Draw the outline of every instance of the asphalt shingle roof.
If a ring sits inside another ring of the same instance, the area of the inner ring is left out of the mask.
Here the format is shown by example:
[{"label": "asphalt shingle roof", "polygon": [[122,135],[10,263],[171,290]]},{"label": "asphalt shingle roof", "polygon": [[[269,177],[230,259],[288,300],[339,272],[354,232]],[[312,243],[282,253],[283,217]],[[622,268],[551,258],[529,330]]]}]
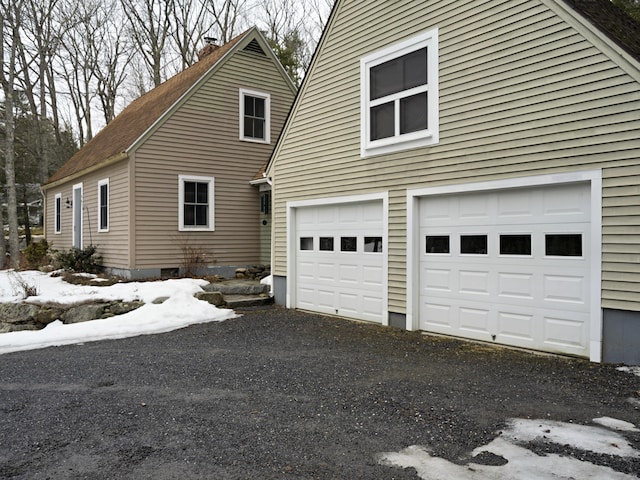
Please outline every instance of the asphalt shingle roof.
[{"label": "asphalt shingle roof", "polygon": [[600,30],[624,50],[640,62],[640,24],[620,8],[615,5],[609,0],[562,0]]},{"label": "asphalt shingle roof", "polygon": [[47,184],[54,182],[96,166],[107,160],[125,152],[143,134],[184,94],[224,56],[243,37],[249,32],[244,32],[217,49],[180,73],[174,76],[134,101],[128,106],[72,157],[54,174],[48,179]]}]

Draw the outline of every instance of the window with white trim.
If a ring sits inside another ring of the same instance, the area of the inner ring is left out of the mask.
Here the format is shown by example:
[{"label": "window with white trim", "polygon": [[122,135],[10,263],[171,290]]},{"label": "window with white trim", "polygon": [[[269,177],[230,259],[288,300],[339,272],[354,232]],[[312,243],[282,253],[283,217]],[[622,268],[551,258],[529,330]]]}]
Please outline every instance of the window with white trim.
[{"label": "window with white trim", "polygon": [[98,232],[109,232],[109,178],[98,181]]},{"label": "window with white trim", "polygon": [[361,156],[363,157],[436,144],[439,140],[438,95],[438,30],[434,29],[363,57],[361,61]]},{"label": "window with white trim", "polygon": [[199,176],[179,175],[179,231],[214,231],[214,177]]},{"label": "window with white trim", "polygon": [[62,200],[61,193],[56,193],[54,199],[54,234],[61,234],[61,214]]},{"label": "window with white trim", "polygon": [[240,139],[242,140],[263,143],[270,143],[270,95],[266,93],[244,89],[240,89],[240,99],[239,97],[240,109],[239,113],[240,119]]}]

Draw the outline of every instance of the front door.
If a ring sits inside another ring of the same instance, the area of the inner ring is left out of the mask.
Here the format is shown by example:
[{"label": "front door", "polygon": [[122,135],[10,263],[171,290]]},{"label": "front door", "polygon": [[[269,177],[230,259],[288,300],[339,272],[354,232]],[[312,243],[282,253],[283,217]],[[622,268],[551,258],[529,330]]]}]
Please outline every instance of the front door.
[{"label": "front door", "polygon": [[72,204],[73,212],[72,221],[73,231],[72,246],[76,248],[82,248],[82,211],[83,207],[82,202],[82,183],[73,186],[73,206]]}]

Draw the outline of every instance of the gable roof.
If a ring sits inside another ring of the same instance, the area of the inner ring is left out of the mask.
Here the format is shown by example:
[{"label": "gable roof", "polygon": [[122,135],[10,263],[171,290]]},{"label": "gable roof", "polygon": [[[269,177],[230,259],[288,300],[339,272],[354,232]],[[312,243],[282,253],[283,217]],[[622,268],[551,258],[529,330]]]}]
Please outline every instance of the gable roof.
[{"label": "gable roof", "polygon": [[100,165],[111,160],[121,160],[127,157],[127,152],[145,132],[153,126],[168,110],[236,45],[243,37],[252,32],[258,32],[254,27],[231,40],[180,73],[172,77],[142,96],[135,100],[128,106],[75,154],[56,172],[50,177],[45,186],[73,175]]},{"label": "gable roof", "polygon": [[638,61],[640,61],[640,24],[624,11],[609,0],[562,0],[568,5],[591,23],[624,50]]}]

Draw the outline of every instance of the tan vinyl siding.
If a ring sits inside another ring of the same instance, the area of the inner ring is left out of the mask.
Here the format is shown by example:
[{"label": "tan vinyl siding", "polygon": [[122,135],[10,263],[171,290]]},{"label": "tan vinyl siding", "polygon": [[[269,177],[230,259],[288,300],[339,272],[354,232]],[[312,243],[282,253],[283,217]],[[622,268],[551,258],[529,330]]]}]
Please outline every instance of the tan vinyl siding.
[{"label": "tan vinyl siding", "polygon": [[[135,255],[137,268],[163,268],[184,266],[184,259],[181,247],[192,246],[205,253],[207,265],[242,265],[260,262],[260,201],[258,189],[248,183],[269,157],[278,137],[294,96],[292,89],[269,58],[239,51],[227,60],[166,122],[153,133],[135,153],[136,197],[135,201],[136,233]],[[215,232],[178,232],[178,175],[211,176],[215,178]],[[246,88],[271,94],[271,144],[266,144],[239,141],[239,88]]]},{"label": "tan vinyl siding", "polygon": [[[72,209],[66,207],[65,202],[72,199],[72,188],[73,182],[55,187],[45,192],[45,229],[44,233],[47,241],[52,248],[59,250],[67,249],[71,247],[72,239]],[[60,233],[55,234],[55,195],[61,193],[61,229]]]},{"label": "tan vinyl siding", "polygon": [[[274,274],[286,276],[286,201],[385,191],[389,192],[389,311],[406,312],[406,189],[582,170],[603,169],[603,307],[640,310],[640,250],[638,246],[639,225],[640,145],[640,88],[639,81],[609,58],[606,44],[593,44],[539,0],[461,2],[457,1],[414,1],[386,2],[350,0],[341,2],[291,119],[270,170],[274,178]],[[360,57],[434,27],[439,27],[439,80],[440,142],[435,146],[364,158],[360,158]]]},{"label": "tan vinyl siding", "polygon": [[[92,244],[98,247],[97,253],[103,257],[103,263],[109,267],[122,268],[128,268],[128,244],[129,201],[128,188],[129,184],[128,161],[121,161],[115,164],[75,179],[59,186],[48,189],[46,193],[46,230],[45,234],[48,241],[55,249],[64,250],[71,248],[72,244],[72,215],[73,209],[65,206],[67,198],[71,201],[73,185],[82,183],[83,189],[83,248]],[[109,179],[109,232],[98,232],[98,182],[104,179]],[[54,213],[55,205],[55,196],[58,192],[62,194],[62,206],[61,213],[62,227],[60,235],[54,233],[55,223]]]}]

